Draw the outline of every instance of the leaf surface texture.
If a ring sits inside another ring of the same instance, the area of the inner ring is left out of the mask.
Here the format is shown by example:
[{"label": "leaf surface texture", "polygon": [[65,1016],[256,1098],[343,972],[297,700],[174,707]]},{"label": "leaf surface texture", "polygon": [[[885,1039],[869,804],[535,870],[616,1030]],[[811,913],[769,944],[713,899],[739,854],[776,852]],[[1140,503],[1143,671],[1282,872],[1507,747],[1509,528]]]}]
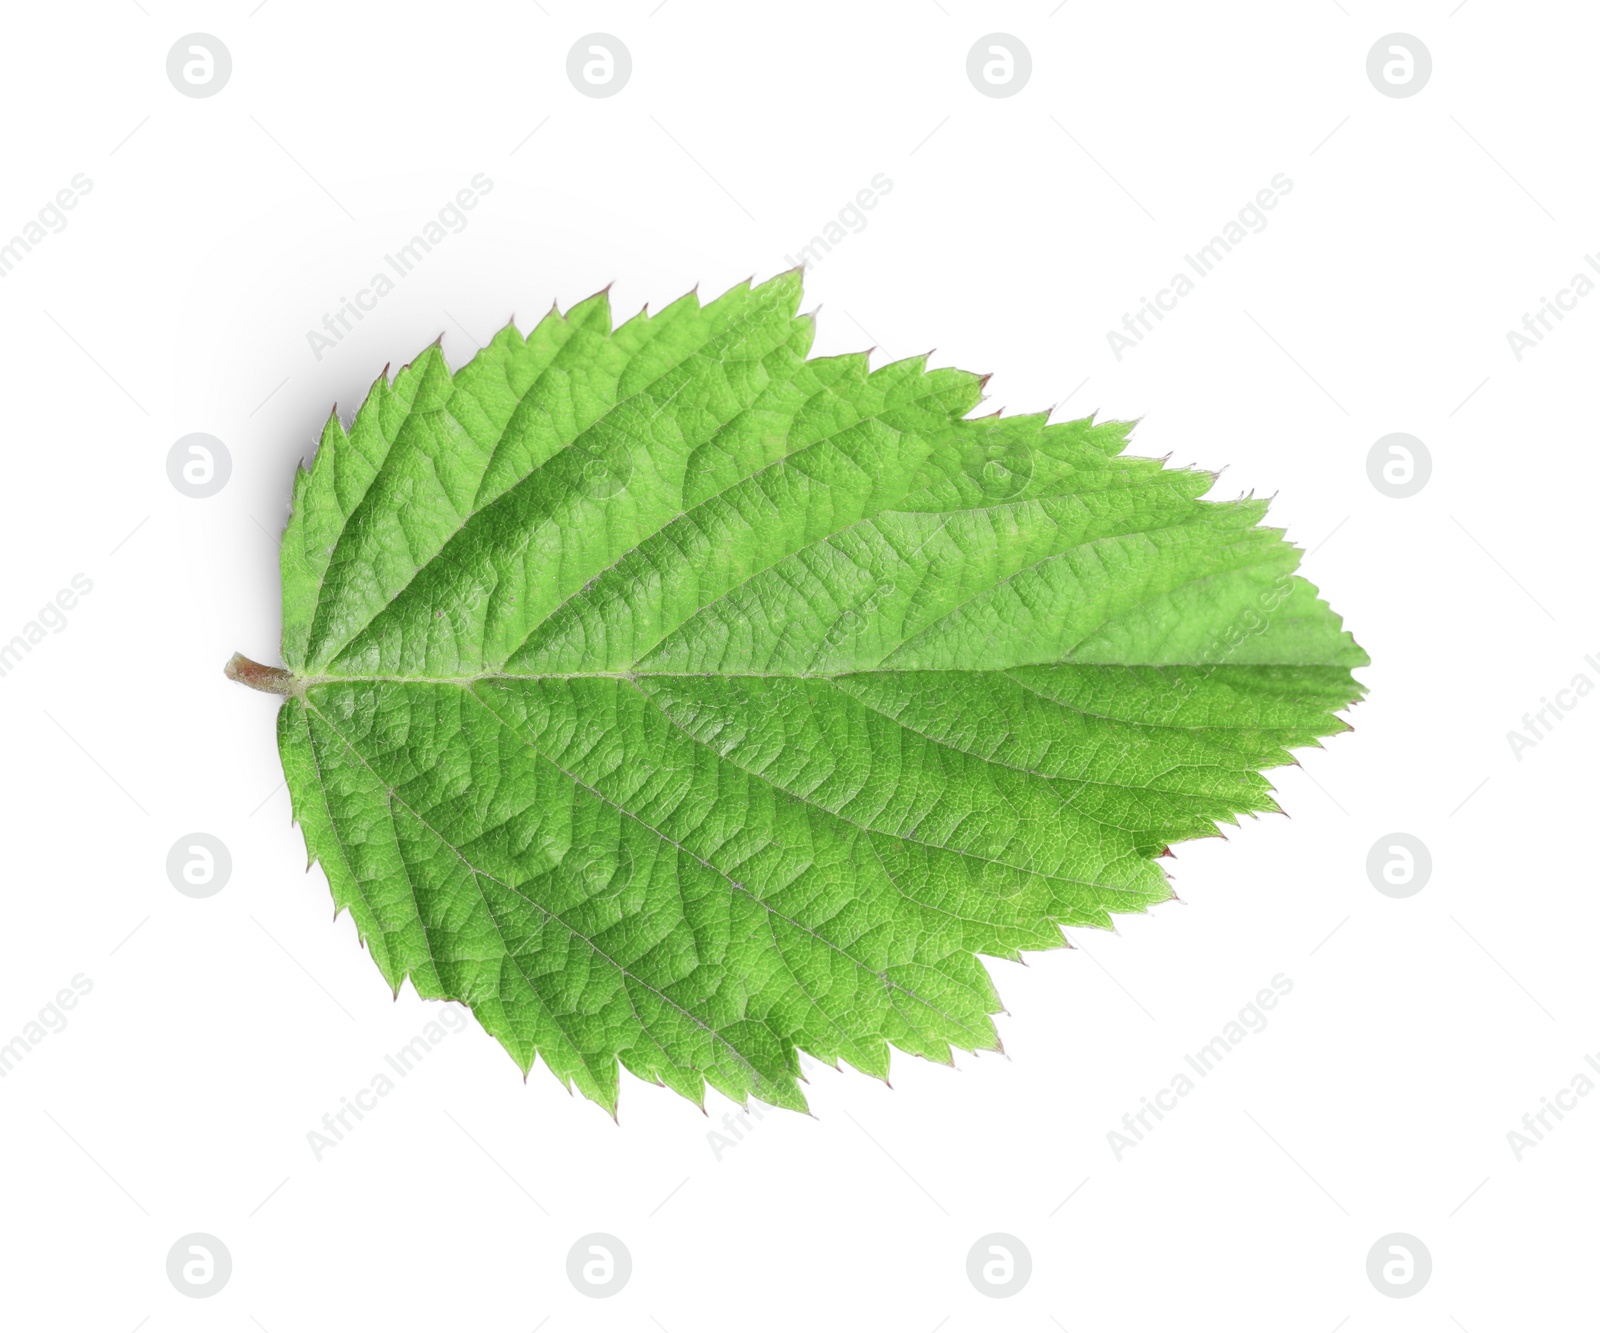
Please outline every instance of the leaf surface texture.
[{"label": "leaf surface texture", "polygon": [[454,374],[436,347],[373,389],[348,428],[330,417],[311,468],[299,472],[282,552],[285,664],[297,679],[279,714],[279,747],[305,841],[390,985],[465,1002],[526,1072],[539,1057],[561,1080],[615,1112],[621,1068],[701,1102],[705,1088],[801,1109],[798,1052],[886,1076],[891,1047],[933,1059],[997,1046],[995,990],[981,959],[1061,946],[1061,926],[1099,926],[1172,897],[1158,855],[1243,813],[1276,809],[1261,771],[1344,727],[1365,655],[1295,569],[1301,554],[1262,522],[1264,501],[1204,501],[1214,476],[1126,455],[1128,424],[997,415],[973,419],[982,379],[912,359],[870,370],[864,355],[807,360],[812,334],[793,272],[702,305],[693,295],[614,328],[604,293],[544,319],[525,336],[510,326]]}]

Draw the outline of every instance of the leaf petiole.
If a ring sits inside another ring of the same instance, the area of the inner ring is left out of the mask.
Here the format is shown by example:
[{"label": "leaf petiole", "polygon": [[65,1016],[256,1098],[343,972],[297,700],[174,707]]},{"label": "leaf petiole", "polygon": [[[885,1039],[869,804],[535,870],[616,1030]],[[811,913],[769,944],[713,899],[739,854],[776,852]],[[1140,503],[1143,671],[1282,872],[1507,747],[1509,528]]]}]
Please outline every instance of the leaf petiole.
[{"label": "leaf petiole", "polygon": [[288,695],[296,692],[297,678],[290,672],[282,668],[263,665],[236,652],[225,665],[224,672],[229,679],[244,684],[255,690],[282,695]]}]

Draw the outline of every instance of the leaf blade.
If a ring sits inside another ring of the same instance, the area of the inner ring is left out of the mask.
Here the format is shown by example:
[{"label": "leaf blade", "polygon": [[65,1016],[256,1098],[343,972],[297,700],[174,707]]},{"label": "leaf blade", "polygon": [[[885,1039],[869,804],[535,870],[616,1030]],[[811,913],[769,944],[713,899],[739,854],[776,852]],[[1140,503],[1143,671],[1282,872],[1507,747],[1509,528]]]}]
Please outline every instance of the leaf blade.
[{"label": "leaf blade", "polygon": [[797,316],[797,273],[702,304],[690,297],[613,330],[604,293],[519,335],[511,326],[454,375],[435,348],[374,389],[347,432],[331,419],[311,468],[299,474],[284,552],[284,659],[298,679],[279,716],[280,752],[306,842],[391,986],[466,1002],[526,1072],[536,1060],[615,1114],[621,1068],[701,1102],[705,1086],[802,1110],[799,1052],[885,1077],[892,1048],[948,1063],[953,1049],[998,1049],[998,996],[980,958],[1062,946],[1061,925],[1099,926],[1172,897],[1156,859],[1170,844],[1275,806],[1261,770],[1346,727],[1335,715],[1363,692],[1350,673],[1368,659],[1296,570],[1301,554],[1262,522],[1262,501],[1204,501],[1213,476],[1126,455],[1127,425],[1039,416],[968,418],[982,381],[914,359],[870,371],[863,356],[808,360],[810,321]]}]

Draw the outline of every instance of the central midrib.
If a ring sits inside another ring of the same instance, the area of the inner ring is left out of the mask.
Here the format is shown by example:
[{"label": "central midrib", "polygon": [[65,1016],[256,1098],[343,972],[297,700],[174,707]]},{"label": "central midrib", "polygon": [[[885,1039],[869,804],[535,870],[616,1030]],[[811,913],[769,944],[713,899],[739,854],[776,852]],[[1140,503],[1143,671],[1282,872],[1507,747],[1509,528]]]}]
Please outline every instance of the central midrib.
[{"label": "central midrib", "polygon": [[686,680],[725,679],[835,680],[897,674],[974,676],[997,675],[1029,667],[1070,667],[1106,670],[1221,670],[1225,668],[1260,670],[1318,669],[1324,670],[1347,669],[1342,662],[1255,662],[1235,664],[1208,662],[1109,662],[1052,660],[979,668],[900,667],[866,667],[834,672],[780,671],[702,672],[635,670],[522,673],[490,671],[466,675],[436,677],[396,674],[332,675],[293,678],[299,691],[330,685],[380,683],[470,686],[481,681],[510,680],[528,681],[606,679],[630,681],[648,679]]}]

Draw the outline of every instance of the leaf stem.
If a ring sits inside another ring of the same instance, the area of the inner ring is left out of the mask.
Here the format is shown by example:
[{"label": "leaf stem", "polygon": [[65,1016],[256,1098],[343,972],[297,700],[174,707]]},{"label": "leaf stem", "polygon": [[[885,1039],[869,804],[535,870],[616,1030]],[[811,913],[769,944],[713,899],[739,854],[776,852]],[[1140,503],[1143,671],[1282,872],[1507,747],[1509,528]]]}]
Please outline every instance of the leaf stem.
[{"label": "leaf stem", "polygon": [[224,674],[231,680],[241,683],[259,691],[283,695],[294,693],[297,681],[293,674],[282,668],[263,665],[236,652],[225,665]]}]

